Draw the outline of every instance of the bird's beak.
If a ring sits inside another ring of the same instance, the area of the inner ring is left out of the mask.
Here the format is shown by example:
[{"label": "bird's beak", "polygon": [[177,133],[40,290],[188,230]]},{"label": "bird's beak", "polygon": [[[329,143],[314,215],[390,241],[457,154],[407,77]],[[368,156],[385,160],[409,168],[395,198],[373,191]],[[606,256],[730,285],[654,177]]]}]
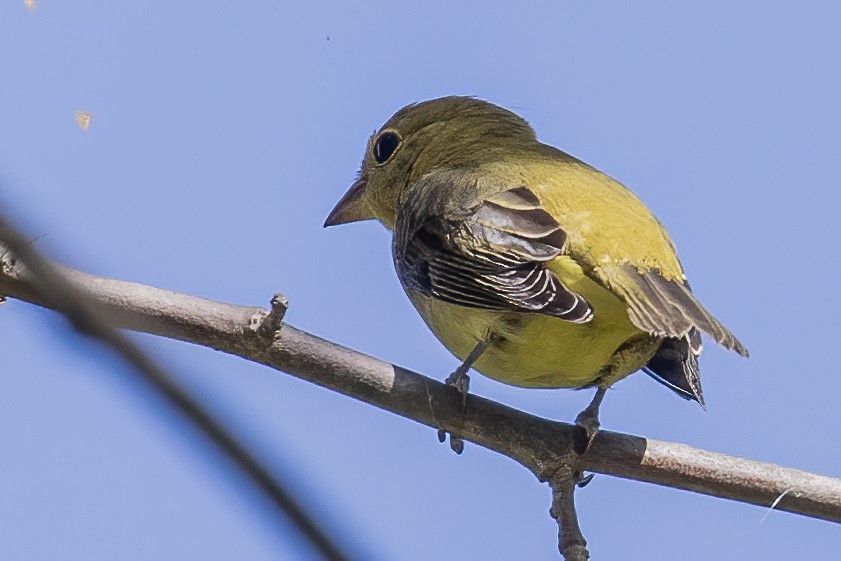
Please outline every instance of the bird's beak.
[{"label": "bird's beak", "polygon": [[371,213],[364,197],[367,178],[362,176],[354,183],[337,204],[330,213],[323,226],[326,227],[358,221],[375,218]]}]

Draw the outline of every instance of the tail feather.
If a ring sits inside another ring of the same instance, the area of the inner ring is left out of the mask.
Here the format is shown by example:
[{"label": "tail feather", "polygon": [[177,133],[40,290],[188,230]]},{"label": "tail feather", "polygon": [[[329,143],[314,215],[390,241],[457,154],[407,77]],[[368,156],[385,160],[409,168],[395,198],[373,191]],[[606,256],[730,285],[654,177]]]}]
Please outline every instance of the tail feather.
[{"label": "tail feather", "polygon": [[643,369],[650,376],[684,398],[696,401],[703,407],[705,407],[700,378],[700,372],[698,359],[701,352],[700,332],[693,327],[683,338],[668,338],[664,339],[659,349]]}]

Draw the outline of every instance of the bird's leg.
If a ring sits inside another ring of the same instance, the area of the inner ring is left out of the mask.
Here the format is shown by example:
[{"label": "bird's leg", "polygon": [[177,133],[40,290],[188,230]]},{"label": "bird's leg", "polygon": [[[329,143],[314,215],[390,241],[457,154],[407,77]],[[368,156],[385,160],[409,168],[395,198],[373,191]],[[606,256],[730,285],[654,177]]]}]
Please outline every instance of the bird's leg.
[{"label": "bird's leg", "polygon": [[[467,373],[475,362],[478,360],[487,347],[487,340],[480,340],[460,366],[451,374],[445,380],[446,385],[453,387],[461,394],[462,408],[463,415],[466,409],[466,401],[469,388],[469,377]],[[458,454],[462,454],[464,447],[464,443],[462,439],[451,434],[450,437],[450,446],[453,451]],[[446,430],[438,429],[438,440],[443,443],[446,439]]]},{"label": "bird's leg", "polygon": [[587,451],[599,430],[600,425],[599,420],[599,409],[608,388],[599,386],[590,404],[576,416],[575,424],[583,430],[586,438],[584,446],[580,447],[579,453],[583,453]]},{"label": "bird's leg", "polygon": [[469,377],[467,373],[473,365],[480,357],[487,347],[487,341],[481,340],[477,344],[468,356],[458,368],[446,378],[445,383],[457,389],[462,395],[462,408],[464,409],[466,405],[466,399],[469,388]]}]

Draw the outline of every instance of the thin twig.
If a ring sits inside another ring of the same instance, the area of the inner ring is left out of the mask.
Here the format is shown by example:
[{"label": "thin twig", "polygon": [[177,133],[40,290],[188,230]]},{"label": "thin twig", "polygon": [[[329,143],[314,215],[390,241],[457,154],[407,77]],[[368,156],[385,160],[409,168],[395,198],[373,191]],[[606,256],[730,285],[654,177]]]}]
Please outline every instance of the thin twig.
[{"label": "thin twig", "polygon": [[[297,528],[309,542],[325,559],[339,561],[347,558],[329,536],[256,458],[231,435],[204,407],[182,388],[160,367],[123,334],[113,327],[106,309],[95,305],[87,291],[69,283],[59,270],[32,248],[30,243],[0,216],[0,239],[7,247],[0,249],[0,269],[22,267],[30,272],[29,289],[41,299],[44,305],[64,314],[76,329],[101,341],[120,355],[134,367],[134,371],[189,420],[197,426],[222,453],[230,459]],[[276,295],[271,313],[258,315],[269,319],[279,327],[286,306],[282,296]]]}]

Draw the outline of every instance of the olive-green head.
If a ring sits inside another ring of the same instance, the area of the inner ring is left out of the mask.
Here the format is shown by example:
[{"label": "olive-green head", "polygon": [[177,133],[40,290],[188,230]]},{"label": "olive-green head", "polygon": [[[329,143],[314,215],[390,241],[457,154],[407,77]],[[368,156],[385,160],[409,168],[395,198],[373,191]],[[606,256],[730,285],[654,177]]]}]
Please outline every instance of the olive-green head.
[{"label": "olive-green head", "polygon": [[456,96],[441,98],[407,106],[396,113],[369,140],[358,179],[330,213],[324,225],[329,226],[362,220],[377,219],[389,229],[393,228],[401,195],[406,186],[434,169],[476,166],[490,157],[494,152],[534,142],[536,135],[526,122],[514,113],[485,101],[473,98]]}]

